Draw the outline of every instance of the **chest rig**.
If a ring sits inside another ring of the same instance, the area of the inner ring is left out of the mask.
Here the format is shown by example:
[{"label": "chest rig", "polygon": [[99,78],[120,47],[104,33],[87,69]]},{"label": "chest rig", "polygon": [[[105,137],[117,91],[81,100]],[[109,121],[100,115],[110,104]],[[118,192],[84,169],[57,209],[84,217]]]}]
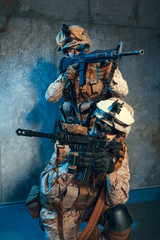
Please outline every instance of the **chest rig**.
[{"label": "chest rig", "polygon": [[86,73],[86,78],[85,85],[80,86],[79,81],[79,76],[78,76],[73,80],[69,80],[65,90],[65,101],[71,101],[73,106],[77,106],[81,103],[83,103],[89,101],[89,100],[94,101],[101,93],[103,89],[103,85],[102,81],[98,80],[97,75],[97,71],[96,64],[88,64],[87,70]]},{"label": "chest rig", "polygon": [[[84,85],[80,86],[79,81],[79,76],[78,76],[73,80],[68,80],[64,93],[65,98],[65,102],[62,105],[60,109],[63,121],[65,122],[72,123],[80,123],[88,127],[90,123],[91,119],[91,117],[96,108],[96,103],[102,100],[107,99],[111,97],[111,93],[108,91],[109,85],[113,77],[115,69],[118,67],[114,61],[112,65],[107,81],[102,79],[100,81],[98,78],[97,67],[96,63],[89,63],[87,67],[86,74],[86,80]],[[62,58],[59,67],[60,73],[64,73],[67,69],[69,65],[71,65],[75,63],[73,59],[67,58]],[[67,116],[68,114],[69,120],[68,122]]]},{"label": "chest rig", "polygon": [[99,80],[97,78],[97,71],[96,64],[89,64],[87,68],[86,75],[86,84],[82,86],[79,86],[79,78],[78,78],[74,80],[76,81],[72,82],[72,86],[74,86],[71,97],[73,101],[71,102],[77,103],[75,104],[82,103],[88,100],[94,100],[101,94],[103,87],[103,83]]}]

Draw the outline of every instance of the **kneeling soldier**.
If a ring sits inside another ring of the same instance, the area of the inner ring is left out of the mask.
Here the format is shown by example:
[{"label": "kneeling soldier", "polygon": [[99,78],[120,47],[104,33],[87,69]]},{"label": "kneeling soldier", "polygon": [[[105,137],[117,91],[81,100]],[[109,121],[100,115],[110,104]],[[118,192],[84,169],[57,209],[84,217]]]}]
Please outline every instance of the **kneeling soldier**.
[{"label": "kneeling soldier", "polygon": [[[116,98],[109,98],[111,99],[100,101],[97,105],[97,109],[92,116],[94,123],[93,127],[89,134],[96,135],[102,134],[106,136],[109,143],[107,148],[102,152],[92,151],[88,148],[83,146],[79,148],[76,154],[67,145],[63,148],[59,148],[59,154],[63,159],[63,163],[59,168],[59,181],[57,182],[57,174],[54,170],[56,165],[57,153],[57,148],[56,148],[51,160],[41,175],[41,201],[42,207],[40,215],[43,223],[46,235],[46,239],[90,239],[125,240],[129,239],[132,222],[132,218],[127,208],[124,204],[128,199],[130,173],[129,169],[128,160],[127,149],[124,141],[129,132],[134,121],[133,110],[128,104],[121,100]],[[81,170],[89,167],[92,169],[87,183],[83,183],[79,177]],[[83,221],[89,222],[84,231],[80,234],[80,226]],[[72,174],[69,170],[70,168],[69,164],[74,161],[76,169]],[[100,223],[104,228],[103,232],[98,231]],[[77,133],[82,135],[86,132],[81,128],[82,132]],[[68,128],[69,131],[75,128]]]}]

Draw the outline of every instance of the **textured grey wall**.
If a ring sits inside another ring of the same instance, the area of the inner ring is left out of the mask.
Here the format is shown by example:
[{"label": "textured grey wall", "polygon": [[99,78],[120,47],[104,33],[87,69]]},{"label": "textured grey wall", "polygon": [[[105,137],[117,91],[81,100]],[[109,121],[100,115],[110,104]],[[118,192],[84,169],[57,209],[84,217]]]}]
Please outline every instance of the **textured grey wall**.
[{"label": "textured grey wall", "polygon": [[159,125],[160,115],[159,103],[160,97],[160,70],[159,66],[160,58],[160,2],[157,0],[100,0],[96,1],[92,0],[46,0],[48,1],[37,0],[33,1],[29,0],[4,0],[0,2],[0,68],[1,72],[0,79],[0,124],[1,128],[0,151],[0,202],[6,202],[24,200],[32,185],[39,183],[39,175],[49,160],[53,149],[53,145],[49,140],[31,139],[16,136],[15,131],[18,127],[49,132],[53,130],[55,119],[59,116],[58,109],[60,102],[53,104],[47,103],[44,98],[45,91],[50,83],[53,82],[58,75],[58,65],[61,54],[57,52],[57,48],[55,38],[61,28],[63,23],[70,24],[78,24],[84,27],[90,35],[94,45],[93,49],[107,49],[115,47],[121,39],[124,43],[124,51],[133,50],[142,48],[146,51],[144,57],[129,57],[119,62],[119,67],[124,77],[128,83],[130,92],[125,100],[132,105],[135,111],[135,123],[127,140],[130,159],[131,179],[131,188],[136,188],[160,185],[160,152],[159,147],[160,137],[160,129]]}]

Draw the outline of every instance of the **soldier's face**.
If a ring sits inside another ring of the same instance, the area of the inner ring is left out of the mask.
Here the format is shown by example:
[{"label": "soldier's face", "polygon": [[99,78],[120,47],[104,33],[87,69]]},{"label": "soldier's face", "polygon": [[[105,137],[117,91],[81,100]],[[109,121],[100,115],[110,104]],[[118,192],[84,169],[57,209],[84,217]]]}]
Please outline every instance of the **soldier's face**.
[{"label": "soldier's face", "polygon": [[76,51],[77,46],[72,46],[72,47],[67,49],[68,56],[71,57],[76,57],[74,56],[79,54],[80,53]]}]

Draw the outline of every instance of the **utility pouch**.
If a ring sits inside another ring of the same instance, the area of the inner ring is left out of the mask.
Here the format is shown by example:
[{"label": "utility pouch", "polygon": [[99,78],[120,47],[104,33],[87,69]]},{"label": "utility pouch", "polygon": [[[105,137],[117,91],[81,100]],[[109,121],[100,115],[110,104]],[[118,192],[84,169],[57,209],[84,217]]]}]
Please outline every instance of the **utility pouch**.
[{"label": "utility pouch", "polygon": [[80,207],[87,207],[94,203],[97,197],[98,193],[94,190],[94,191],[89,188],[91,187],[83,186],[79,186],[79,194],[77,199],[75,203],[75,206]]},{"label": "utility pouch", "polygon": [[40,211],[42,207],[41,208],[40,199],[40,188],[38,186],[34,185],[31,189],[31,190],[26,201],[26,204],[32,217],[34,218],[32,219],[36,219],[39,218],[40,214]]},{"label": "utility pouch", "polygon": [[95,94],[99,93],[99,84],[92,84],[92,94]]}]

